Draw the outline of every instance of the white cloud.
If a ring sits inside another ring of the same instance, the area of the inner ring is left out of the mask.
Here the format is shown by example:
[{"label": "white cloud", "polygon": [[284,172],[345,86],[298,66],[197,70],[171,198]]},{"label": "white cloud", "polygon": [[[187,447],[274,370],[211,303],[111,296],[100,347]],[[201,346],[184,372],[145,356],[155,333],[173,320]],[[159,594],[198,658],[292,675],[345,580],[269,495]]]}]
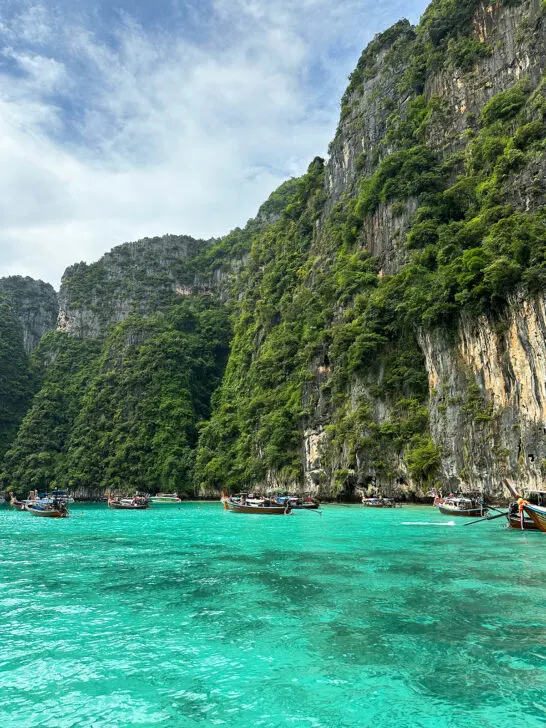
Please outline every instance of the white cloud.
[{"label": "white cloud", "polygon": [[[18,17],[0,20],[0,34],[6,42],[4,58],[11,66],[0,78],[0,275],[20,274],[43,278],[57,285],[64,267],[80,259],[93,260],[118,242],[167,232],[184,233],[200,237],[219,236],[253,215],[267,196],[286,176],[301,174],[315,154],[323,154],[336,125],[340,95],[357,56],[356,49],[383,27],[398,18],[396,2],[386,3],[392,17],[369,22],[375,9],[371,0],[340,4],[332,0],[213,0],[206,45],[184,37],[183,28],[157,30],[143,27],[126,14],[109,30],[109,41],[81,15],[79,20],[61,21],[49,5],[29,3]],[[356,28],[355,21],[368,19],[368,30]],[[317,106],[317,98],[328,100]]]}]

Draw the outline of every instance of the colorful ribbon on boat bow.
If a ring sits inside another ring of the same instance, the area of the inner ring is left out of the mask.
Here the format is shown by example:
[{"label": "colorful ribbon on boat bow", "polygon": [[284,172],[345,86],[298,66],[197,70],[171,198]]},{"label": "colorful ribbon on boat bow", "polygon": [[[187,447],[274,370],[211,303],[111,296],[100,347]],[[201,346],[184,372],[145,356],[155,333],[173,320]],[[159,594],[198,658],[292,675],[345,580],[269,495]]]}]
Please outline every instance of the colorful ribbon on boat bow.
[{"label": "colorful ribbon on boat bow", "polygon": [[518,504],[518,509],[520,517],[521,530],[524,530],[524,507],[525,505],[529,505],[529,501],[526,500],[522,498],[519,498],[517,502]]}]

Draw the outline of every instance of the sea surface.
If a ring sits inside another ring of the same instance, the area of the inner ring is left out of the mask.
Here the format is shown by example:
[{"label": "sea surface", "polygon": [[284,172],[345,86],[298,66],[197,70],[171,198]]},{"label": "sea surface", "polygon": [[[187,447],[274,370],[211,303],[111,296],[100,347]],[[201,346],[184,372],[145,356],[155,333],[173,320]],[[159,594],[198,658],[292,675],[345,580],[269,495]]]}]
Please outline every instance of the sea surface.
[{"label": "sea surface", "polygon": [[323,512],[297,512],[291,516],[257,516],[225,512],[218,503],[185,503],[129,513],[108,510],[104,505],[73,506],[70,520],[44,520],[3,508],[0,512],[0,727],[5,728],[84,728],[247,726],[314,728],[532,728],[546,725],[546,534],[508,531],[502,519],[466,527],[466,519],[450,519],[423,505],[385,511],[342,505],[325,506]]}]

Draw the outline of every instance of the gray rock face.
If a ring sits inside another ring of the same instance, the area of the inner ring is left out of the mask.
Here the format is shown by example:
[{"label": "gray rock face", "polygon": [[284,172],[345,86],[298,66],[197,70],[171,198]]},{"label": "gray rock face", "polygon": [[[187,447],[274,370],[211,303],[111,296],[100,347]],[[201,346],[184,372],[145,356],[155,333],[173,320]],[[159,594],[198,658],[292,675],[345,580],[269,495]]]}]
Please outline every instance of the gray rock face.
[{"label": "gray rock face", "polygon": [[56,293],[50,284],[28,277],[14,276],[0,279],[0,296],[5,296],[11,304],[21,325],[25,350],[27,354],[34,350],[40,341],[42,336],[55,328],[59,307]]},{"label": "gray rock face", "polygon": [[115,247],[98,261],[92,264],[80,263],[69,267],[63,275],[59,297],[59,314],[56,329],[80,338],[96,338],[104,335],[110,326],[124,320],[132,314],[145,315],[165,308],[178,296],[214,293],[225,299],[232,278],[244,264],[245,256],[224,262],[222,266],[210,267],[202,258],[214,241],[197,240],[187,236],[166,235],[158,238],[147,238]]},{"label": "gray rock face", "polygon": [[191,277],[184,264],[205,243],[185,236],[168,235],[158,238],[146,238],[142,240],[117,246],[94,264],[79,263],[68,268],[63,275],[59,297],[60,308],[57,329],[81,338],[95,338],[104,334],[109,326],[123,320],[132,314],[148,313],[174,294],[185,295],[186,290],[193,290]]},{"label": "gray rock face", "polygon": [[442,452],[442,478],[451,489],[463,485],[502,496],[502,480],[506,478],[519,486],[541,489],[546,471],[546,297],[542,295],[532,299],[513,296],[502,320],[493,321],[485,315],[474,321],[464,316],[453,339],[438,331],[421,337],[430,385],[430,413],[432,433]]},{"label": "gray rock face", "polygon": [[[528,0],[519,5],[506,7],[499,4],[482,5],[474,16],[473,32],[476,39],[486,42],[491,51],[489,55],[476,61],[471,72],[463,72],[455,67],[443,68],[428,78],[423,92],[426,100],[435,99],[437,112],[427,125],[424,142],[440,156],[463,150],[467,144],[466,132],[472,128],[486,103],[495,95],[525,76],[533,87],[539,84],[545,69],[546,51],[546,23],[540,0]],[[416,32],[407,21],[400,21],[394,28],[379,36],[380,46],[371,69],[360,87],[345,98],[336,135],[331,145],[326,177],[327,202],[324,215],[328,215],[338,202],[357,193],[362,179],[370,176],[377,170],[380,160],[393,151],[388,142],[389,117],[406,118],[409,103],[418,94],[408,91],[401,92],[400,83],[416,43]],[[359,240],[364,247],[380,259],[385,273],[395,273],[405,261],[405,252],[401,244],[408,230],[411,216],[415,209],[411,200],[406,210],[401,212],[396,205],[381,205],[371,218],[366,221]],[[545,188],[545,164],[543,160],[536,163],[536,169],[525,169],[514,181],[510,202],[526,210],[543,204]],[[392,52],[395,43],[404,45],[399,52]]]},{"label": "gray rock face", "polygon": [[[389,153],[388,145],[381,151],[381,146],[387,131],[388,120],[394,109],[404,114],[411,95],[401,98],[398,89],[398,84],[407,66],[415,33],[408,21],[402,21],[398,24],[399,31],[386,40],[375,57],[374,72],[370,72],[360,88],[348,97],[342,107],[342,112],[336,135],[329,149],[330,155],[326,175],[326,185],[328,200],[325,209],[325,217],[329,214],[337,202],[355,189],[359,176],[370,176],[376,170],[379,159]],[[388,55],[394,41],[401,39],[408,43],[408,54],[404,57],[393,58]]]}]

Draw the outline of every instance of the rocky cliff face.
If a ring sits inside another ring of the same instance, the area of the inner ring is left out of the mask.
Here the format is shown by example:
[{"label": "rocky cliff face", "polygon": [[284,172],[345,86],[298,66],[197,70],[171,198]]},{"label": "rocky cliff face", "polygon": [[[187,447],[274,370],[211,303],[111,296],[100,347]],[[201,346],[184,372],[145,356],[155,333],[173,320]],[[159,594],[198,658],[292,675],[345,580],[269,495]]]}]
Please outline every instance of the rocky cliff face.
[{"label": "rocky cliff face", "polygon": [[[59,297],[59,309],[57,330],[83,339],[103,336],[111,326],[123,321],[132,315],[146,315],[154,311],[166,310],[177,298],[203,294],[214,294],[223,300],[227,299],[233,280],[242,269],[248,256],[248,250],[244,243],[239,245],[236,250],[224,249],[222,240],[197,240],[187,236],[166,235],[161,237],[147,238],[115,247],[98,261],[92,264],[80,263],[69,267],[63,275]],[[240,231],[242,238],[250,231]],[[231,236],[238,239],[236,230]]]},{"label": "rocky cliff face", "polygon": [[[292,232],[288,214],[278,222],[277,256],[298,255],[298,277],[285,276],[280,266],[256,246],[251,252],[246,285],[252,284],[254,293],[243,292],[240,316],[254,336],[237,332],[217,415],[210,425],[220,444],[215,448],[205,430],[201,450],[210,457],[229,447],[235,431],[246,444],[246,456],[233,449],[222,470],[270,489],[302,487],[324,497],[356,497],[365,491],[421,495],[434,483],[446,489],[479,488],[500,498],[505,475],[521,486],[537,485],[542,477],[544,414],[542,402],[544,342],[541,300],[545,178],[544,140],[546,43],[544,6],[539,0],[486,3],[434,1],[417,29],[404,20],[376,38],[363,53],[342,101],[341,118],[324,173],[322,195],[303,184],[299,220],[316,217],[314,224]],[[203,457],[202,489],[211,492],[216,476]],[[277,297],[274,281],[282,280],[293,307]],[[295,360],[273,366],[274,348]],[[293,405],[293,388],[302,391],[301,415]],[[298,438],[280,436],[298,423]]]},{"label": "rocky cliff face", "polygon": [[[493,315],[461,314],[455,328],[419,329],[418,336],[429,380],[428,406],[432,439],[437,447],[440,465],[434,479],[446,490],[478,489],[502,498],[504,477],[521,487],[542,487],[546,466],[546,448],[544,299],[521,291]],[[546,37],[543,5],[536,0],[507,6],[476,4],[468,37],[487,49],[462,70],[449,56],[441,68],[428,73],[421,87],[425,98],[433,103],[422,137],[440,158],[469,153],[469,139],[476,135],[477,121],[489,101],[522,79],[531,88],[540,89],[546,63]],[[407,118],[412,92],[401,93],[400,78],[407,74],[414,53],[420,42],[419,34],[406,23],[399,24],[375,40],[363,56],[364,80],[355,88],[348,88],[326,172],[326,185],[329,196],[323,221],[337,205],[357,190],[361,179],[373,175],[381,157],[393,150],[388,130],[394,116]],[[322,394],[324,369],[318,364],[315,397],[317,409],[304,433],[302,452],[305,487],[319,493],[340,491],[359,493],[369,491],[423,493],[426,487],[413,476],[403,452],[390,454],[388,472],[373,467],[343,441],[332,455],[329,451],[327,431],[332,412],[325,414]],[[404,202],[382,203],[364,221],[357,240],[379,260],[381,274],[398,274],[408,259],[406,238],[412,227],[418,205],[415,197],[408,197]],[[515,208],[530,213],[543,205],[546,190],[545,157],[540,152],[507,175],[500,198]],[[351,411],[355,411],[364,393],[373,411],[371,419],[379,429],[392,420],[392,399],[370,395],[369,374],[363,379],[356,378],[347,393]],[[448,172],[457,180],[456,170]],[[397,46],[406,50],[397,54]]]},{"label": "rocky cliff face", "polygon": [[183,296],[203,290],[203,286],[197,284],[190,263],[208,243],[185,236],[166,235],[162,237],[146,239],[117,246],[95,263],[90,264],[80,263],[68,268],[63,275],[59,297],[58,330],[80,338],[95,338],[104,334],[109,326],[121,322],[132,314],[142,315],[164,307],[169,304],[176,295]]},{"label": "rocky cliff face", "polygon": [[457,489],[466,484],[474,489],[497,493],[504,478],[515,484],[541,489],[546,472],[546,302],[543,295],[530,298],[514,295],[502,315],[494,320],[484,315],[475,320],[463,317],[452,340],[448,339],[442,331],[436,331],[422,336],[430,388],[430,412],[432,433],[442,450],[442,478],[449,488]]},{"label": "rocky cliff face", "polygon": [[[520,3],[476,3],[467,36],[482,44],[484,55],[478,54],[463,70],[449,53],[441,66],[430,71],[416,86],[433,105],[423,132],[428,146],[441,156],[464,151],[483,108],[492,97],[525,77],[533,88],[539,86],[545,69],[546,49],[546,23],[541,0],[528,0]],[[360,83],[350,85],[343,99],[341,116],[336,135],[330,146],[330,157],[326,170],[327,202],[325,206],[325,217],[330,214],[335,205],[357,191],[359,180],[373,174],[379,163],[394,147],[389,135],[394,120],[407,118],[409,102],[416,97],[415,84],[402,82],[410,69],[414,54],[422,52],[420,33],[406,21],[401,21],[372,42],[361,57],[362,79]],[[379,257],[385,272],[392,273],[399,270],[405,259],[402,243],[416,209],[416,199],[410,196],[403,205],[381,203],[375,212],[366,219],[359,240],[372,254]],[[543,204],[546,187],[546,163],[543,157],[513,181],[509,198],[524,210]]]},{"label": "rocky cliff face", "polygon": [[29,277],[14,276],[0,279],[0,297],[5,297],[12,307],[21,327],[24,348],[27,354],[35,349],[44,335],[55,327],[59,309],[56,293],[51,285],[40,281],[34,280]]}]

